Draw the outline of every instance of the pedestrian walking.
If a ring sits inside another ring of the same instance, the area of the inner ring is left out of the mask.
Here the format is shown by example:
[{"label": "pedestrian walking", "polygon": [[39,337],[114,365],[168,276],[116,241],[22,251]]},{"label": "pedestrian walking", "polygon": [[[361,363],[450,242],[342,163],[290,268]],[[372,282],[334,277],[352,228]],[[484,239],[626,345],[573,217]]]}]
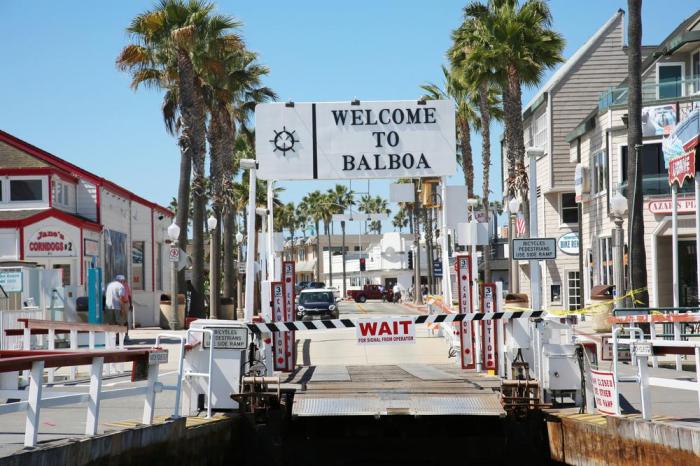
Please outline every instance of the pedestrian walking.
[{"label": "pedestrian walking", "polygon": [[106,319],[108,324],[118,324],[126,314],[124,310],[128,309],[129,298],[127,297],[125,285],[126,281],[124,275],[117,275],[112,282],[108,284],[105,291]]},{"label": "pedestrian walking", "polygon": [[393,301],[398,304],[401,300],[401,291],[400,287],[398,283],[395,283],[393,287]]}]

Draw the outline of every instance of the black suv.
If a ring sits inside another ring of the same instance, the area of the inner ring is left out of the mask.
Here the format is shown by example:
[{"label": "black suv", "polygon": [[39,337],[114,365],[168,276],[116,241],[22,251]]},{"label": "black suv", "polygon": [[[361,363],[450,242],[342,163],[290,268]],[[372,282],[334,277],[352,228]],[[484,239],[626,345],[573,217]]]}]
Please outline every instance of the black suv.
[{"label": "black suv", "polygon": [[320,289],[306,289],[301,291],[298,298],[297,313],[297,318],[302,320],[307,319],[312,319],[315,317],[337,319],[339,318],[339,310],[332,290]]}]

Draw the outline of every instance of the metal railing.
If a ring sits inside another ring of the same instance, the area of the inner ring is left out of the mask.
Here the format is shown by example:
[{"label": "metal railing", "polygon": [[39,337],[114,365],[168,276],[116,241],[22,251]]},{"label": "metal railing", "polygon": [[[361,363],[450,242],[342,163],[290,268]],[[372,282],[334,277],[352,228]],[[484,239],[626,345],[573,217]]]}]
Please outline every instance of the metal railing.
[{"label": "metal railing", "polygon": [[205,339],[205,335],[209,335],[208,362],[208,368],[207,372],[197,372],[189,370],[185,371],[183,375],[184,378],[205,378],[207,381],[207,394],[206,398],[207,402],[207,418],[211,418],[212,392],[212,385],[211,380],[213,357],[214,337],[213,330],[201,328],[191,328],[187,330],[186,337],[187,341],[191,341],[190,336],[195,333],[202,333],[202,338],[201,343],[204,344]]},{"label": "metal railing", "polygon": [[[651,102],[657,102],[660,104],[667,102],[671,103],[687,97],[690,97],[700,91],[700,77],[692,77],[688,76],[680,79],[674,79],[656,83],[650,83],[642,84],[642,100],[645,105]],[[626,105],[629,94],[627,84],[615,87],[611,87],[600,95],[598,106],[600,111],[603,111],[610,107]]]},{"label": "metal railing", "polygon": [[[164,390],[177,390],[173,417],[179,417],[179,397],[182,375],[182,359],[184,355],[184,340],[181,340],[181,350],[178,377],[178,383],[174,386],[167,386],[158,382],[159,364],[164,361],[161,354],[165,351],[158,348],[130,350],[69,352],[55,351],[25,350],[0,351],[0,374],[7,375],[25,370],[29,371],[29,390],[0,390],[0,398],[17,398],[26,400],[0,404],[0,415],[18,412],[26,412],[24,445],[30,447],[36,446],[41,409],[80,403],[87,403],[87,414],[85,435],[92,436],[97,435],[100,406],[102,400],[123,398],[144,395],[144,405],[142,423],[148,425],[153,424],[156,394]],[[43,397],[44,373],[45,369],[81,365],[91,365],[89,389],[88,393],[57,394],[53,391],[52,396]],[[122,363],[135,362],[147,364],[146,386],[107,390],[102,390],[103,370],[104,364]]]},{"label": "metal railing", "polygon": [[[672,341],[681,341],[690,337],[700,337],[700,308],[694,307],[657,307],[653,308],[619,308],[614,310],[610,321],[614,331],[618,326],[627,324],[631,328],[638,324],[649,324],[649,337],[654,341],[660,337],[672,339]],[[677,372],[682,370],[682,356],[678,353],[675,357],[675,364]],[[652,367],[658,368],[658,357],[652,356]],[[658,333],[656,327],[659,323],[665,327],[663,333]],[[684,328],[690,328],[693,332],[684,332]]]},{"label": "metal railing", "polygon": [[[698,404],[700,408],[700,342],[657,340],[639,340],[634,338],[622,339],[617,338],[620,328],[613,332],[613,347],[614,353],[613,370],[616,382],[637,382],[640,386],[640,395],[642,407],[642,418],[649,421],[652,417],[652,409],[651,390],[652,386],[697,392]],[[670,378],[649,376],[648,358],[667,354],[676,355],[693,355],[695,359],[695,380],[685,380]],[[638,368],[637,375],[623,378],[618,376],[618,362],[615,353],[618,344],[629,344],[633,355],[636,359],[636,364]],[[647,351],[641,352],[640,344],[648,345],[651,350],[651,356]],[[628,329],[641,334],[641,329],[635,327]]]}]

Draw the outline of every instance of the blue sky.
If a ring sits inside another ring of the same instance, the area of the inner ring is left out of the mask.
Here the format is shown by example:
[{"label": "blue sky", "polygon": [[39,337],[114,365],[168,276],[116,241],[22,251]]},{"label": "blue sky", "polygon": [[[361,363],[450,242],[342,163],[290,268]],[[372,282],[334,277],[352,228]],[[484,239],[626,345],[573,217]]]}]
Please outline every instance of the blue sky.
[{"label": "blue sky", "polygon": [[[114,58],[129,39],[125,29],[132,17],[152,6],[152,1],[25,0],[20,2],[0,1],[0,48],[3,64],[0,74],[0,128],[89,170],[118,183],[144,197],[166,205],[176,192],[179,154],[176,141],[165,132],[160,111],[162,94],[151,90],[131,91],[128,76],[114,68]],[[267,84],[276,90],[282,100],[312,101],[413,99],[420,95],[419,85],[429,81],[440,82],[440,67],[449,44],[449,33],[461,23],[464,1],[436,0],[270,1],[225,1],[217,1],[221,13],[233,15],[243,22],[243,34],[249,47],[260,54],[260,61],[272,68]],[[555,28],[566,37],[565,56],[569,56],[619,8],[626,9],[626,1],[596,0],[585,1],[551,0]],[[698,7],[695,0],[646,0],[643,9],[643,44],[657,44]],[[284,183],[283,201],[297,201],[312,187],[308,182]],[[500,198],[500,161],[494,156],[491,183],[494,198]],[[477,134],[472,140],[477,177],[475,188],[481,190],[480,141]],[[388,181],[371,181],[371,194],[388,195]],[[326,189],[335,183],[317,181],[313,189]],[[502,130],[497,127],[492,130],[494,147]],[[534,93],[533,89],[524,91],[524,102]],[[366,181],[352,189],[366,191]],[[461,176],[454,176],[451,182],[460,184]]]}]

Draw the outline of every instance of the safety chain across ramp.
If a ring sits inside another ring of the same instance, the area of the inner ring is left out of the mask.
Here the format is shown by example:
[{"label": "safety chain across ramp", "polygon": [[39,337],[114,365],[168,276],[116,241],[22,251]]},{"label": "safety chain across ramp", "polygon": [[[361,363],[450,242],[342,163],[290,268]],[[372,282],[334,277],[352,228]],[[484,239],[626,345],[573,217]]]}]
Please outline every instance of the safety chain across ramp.
[{"label": "safety chain across ramp", "polygon": [[[416,316],[401,316],[391,317],[392,319],[403,318],[410,320],[415,324],[427,324],[472,321],[525,319],[542,317],[546,311],[507,311],[502,312],[455,314],[435,314]],[[279,332],[355,328],[359,321],[383,320],[381,318],[368,318],[364,319],[334,319],[324,320],[257,323],[248,324],[249,329],[254,332]]]}]

